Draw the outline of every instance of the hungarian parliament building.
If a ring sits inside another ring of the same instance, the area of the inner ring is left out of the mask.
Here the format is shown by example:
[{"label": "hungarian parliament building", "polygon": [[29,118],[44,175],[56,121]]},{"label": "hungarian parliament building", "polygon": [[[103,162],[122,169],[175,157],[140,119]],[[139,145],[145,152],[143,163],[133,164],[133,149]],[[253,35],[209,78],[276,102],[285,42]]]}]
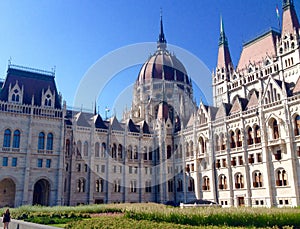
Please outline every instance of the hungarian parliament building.
[{"label": "hungarian parliament building", "polygon": [[244,44],[237,65],[233,65],[227,38],[222,20],[218,43],[217,65],[212,74],[213,105],[195,104],[192,82],[183,64],[168,48],[161,19],[157,48],[141,67],[134,85],[132,104],[119,120],[115,116],[105,119],[95,112],[85,112],[68,108],[56,86],[55,73],[9,64],[5,80],[0,85],[0,171],[0,207],[8,206],[13,207],[36,204],[49,206],[86,204],[151,202],[176,204],[198,199],[210,200],[225,207],[236,206],[273,207],[300,206],[300,27],[293,0],[283,0],[280,32],[271,29]]}]

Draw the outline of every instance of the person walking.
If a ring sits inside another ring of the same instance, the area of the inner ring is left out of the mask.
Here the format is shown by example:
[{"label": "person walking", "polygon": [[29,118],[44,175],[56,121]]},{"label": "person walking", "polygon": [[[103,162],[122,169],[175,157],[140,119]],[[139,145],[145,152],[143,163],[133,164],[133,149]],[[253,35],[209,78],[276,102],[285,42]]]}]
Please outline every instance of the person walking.
[{"label": "person walking", "polygon": [[11,218],[9,209],[7,209],[3,215],[3,220],[4,228],[2,229],[8,229],[9,222],[11,221]]}]

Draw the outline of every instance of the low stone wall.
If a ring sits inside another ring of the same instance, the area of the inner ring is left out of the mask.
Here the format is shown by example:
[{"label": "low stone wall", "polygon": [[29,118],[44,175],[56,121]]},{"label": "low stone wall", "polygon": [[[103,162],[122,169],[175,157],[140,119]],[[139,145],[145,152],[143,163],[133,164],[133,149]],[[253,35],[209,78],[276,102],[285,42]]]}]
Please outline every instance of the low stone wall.
[{"label": "low stone wall", "polygon": [[[10,223],[9,224],[9,229],[57,229],[57,227],[55,227],[44,225],[38,224],[16,220],[12,219]],[[2,218],[0,216],[0,228],[3,228]]]}]

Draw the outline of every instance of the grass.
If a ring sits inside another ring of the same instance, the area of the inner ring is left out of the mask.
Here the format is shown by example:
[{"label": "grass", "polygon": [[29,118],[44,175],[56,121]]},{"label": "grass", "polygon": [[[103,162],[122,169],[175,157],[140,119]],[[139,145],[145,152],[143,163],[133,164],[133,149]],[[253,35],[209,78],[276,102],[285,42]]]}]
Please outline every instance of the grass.
[{"label": "grass", "polygon": [[[96,205],[85,205],[74,207],[59,206],[55,207],[28,206],[24,206],[15,209],[11,209],[12,218],[33,222],[69,228],[141,228],[145,229],[150,228],[243,228],[300,228],[300,208],[204,208],[190,208],[184,209],[169,207],[163,205],[151,203],[143,204],[118,204]],[[91,214],[97,213],[123,213],[112,216],[102,215],[97,218],[91,218]],[[3,213],[5,209],[0,209]]]}]

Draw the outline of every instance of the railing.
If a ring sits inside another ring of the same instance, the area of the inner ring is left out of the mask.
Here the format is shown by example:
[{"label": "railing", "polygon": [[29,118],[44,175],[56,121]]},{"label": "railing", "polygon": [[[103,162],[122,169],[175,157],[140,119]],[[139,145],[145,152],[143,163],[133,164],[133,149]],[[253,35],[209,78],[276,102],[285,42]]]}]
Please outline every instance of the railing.
[{"label": "railing", "polygon": [[3,112],[13,113],[26,114],[28,115],[33,114],[34,116],[38,116],[56,118],[62,118],[63,114],[62,110],[60,109],[53,108],[49,107],[45,108],[37,106],[27,105],[21,104],[11,103],[0,101],[0,111]]}]

